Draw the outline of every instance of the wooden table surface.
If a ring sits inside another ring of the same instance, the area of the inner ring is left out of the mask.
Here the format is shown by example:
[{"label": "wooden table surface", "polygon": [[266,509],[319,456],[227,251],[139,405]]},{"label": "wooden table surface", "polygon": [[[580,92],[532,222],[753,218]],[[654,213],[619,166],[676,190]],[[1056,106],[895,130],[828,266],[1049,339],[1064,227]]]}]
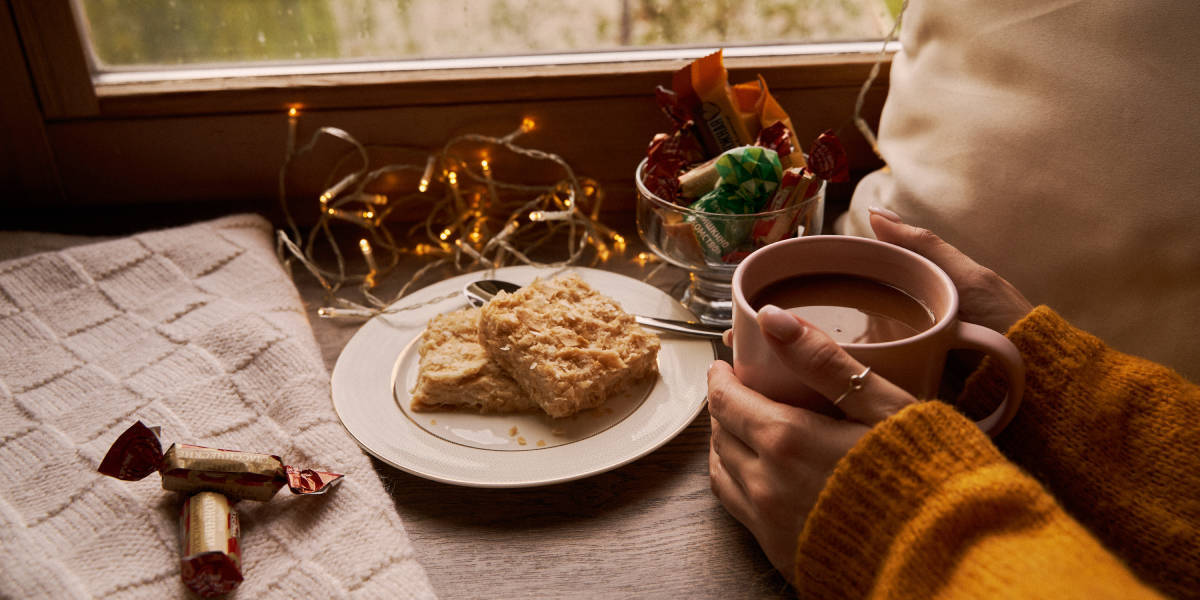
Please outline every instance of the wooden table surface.
[{"label": "wooden table surface", "polygon": [[[616,598],[718,598],[725,599],[794,597],[794,593],[765,557],[747,530],[724,510],[710,490],[707,462],[710,427],[706,409],[677,437],[648,456],[607,473],[567,483],[523,489],[486,489],[455,486],[423,479],[374,460],[376,469],[390,493],[411,541],[439,597],[449,599]],[[296,277],[328,369],[332,370],[339,353],[362,323],[321,319],[314,314],[322,303],[322,289],[307,277]],[[669,292],[679,293],[686,273],[669,266],[648,281]],[[642,279],[648,271],[625,260],[596,265]],[[403,282],[417,265],[406,265],[390,278],[392,286]],[[632,242],[624,256],[631,257],[644,248]]]}]

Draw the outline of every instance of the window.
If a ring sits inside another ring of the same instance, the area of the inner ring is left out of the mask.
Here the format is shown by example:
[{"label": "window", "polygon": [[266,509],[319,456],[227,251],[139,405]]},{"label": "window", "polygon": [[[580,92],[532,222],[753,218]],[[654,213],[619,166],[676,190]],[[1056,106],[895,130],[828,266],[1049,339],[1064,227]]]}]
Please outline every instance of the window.
[{"label": "window", "polygon": [[75,10],[87,38],[92,68],[105,81],[127,81],[154,70],[254,63],[292,67],[291,73],[363,69],[346,61],[384,61],[364,68],[412,69],[592,62],[671,56],[667,51],[701,47],[739,47],[746,56],[767,54],[800,44],[882,39],[892,27],[896,8],[881,0],[724,0],[709,2],[674,0],[153,0],[74,0]]},{"label": "window", "polygon": [[[588,17],[588,36],[522,34],[542,14],[569,3],[535,0],[0,0],[7,9],[0,12],[0,83],[11,92],[0,108],[0,124],[17,126],[10,145],[0,151],[0,177],[50,202],[144,211],[166,204],[211,203],[272,213],[289,107],[302,107],[301,138],[322,124],[343,127],[366,142],[434,149],[455,134],[471,131],[502,136],[529,115],[540,123],[526,143],[564,156],[576,169],[604,184],[608,209],[628,209],[633,203],[632,171],[652,134],[666,126],[652,92],[686,61],[725,45],[731,74],[740,81],[762,74],[803,135],[840,127],[852,155],[852,170],[861,173],[878,165],[870,150],[847,126],[862,83],[879,55],[880,38],[891,23],[889,0],[722,0],[702,3],[679,0],[593,0],[571,4]],[[859,29],[825,30],[809,39],[841,40],[832,44],[751,45],[745,33],[767,36],[755,42],[777,42],[794,31],[785,5],[803,6],[804,15],[848,14]],[[761,27],[718,27],[714,10],[761,6],[769,17]],[[470,46],[484,25],[462,27],[467,34],[447,34],[471,6],[473,18],[502,23],[486,44]],[[447,6],[448,24],[430,25],[423,18],[406,24],[386,21],[430,10],[429,6]],[[867,99],[865,115],[876,119],[886,92],[886,65]],[[321,193],[323,180],[302,174],[288,186],[300,198]],[[437,43],[417,49],[391,32],[408,28]],[[716,37],[680,43],[685,28]],[[175,50],[147,50],[151,40],[171,41]],[[228,10],[226,17],[196,17],[196,11]],[[532,40],[541,45],[511,46],[512,40]],[[649,44],[628,51],[624,41]],[[484,57],[478,53],[502,47],[506,50]]]}]

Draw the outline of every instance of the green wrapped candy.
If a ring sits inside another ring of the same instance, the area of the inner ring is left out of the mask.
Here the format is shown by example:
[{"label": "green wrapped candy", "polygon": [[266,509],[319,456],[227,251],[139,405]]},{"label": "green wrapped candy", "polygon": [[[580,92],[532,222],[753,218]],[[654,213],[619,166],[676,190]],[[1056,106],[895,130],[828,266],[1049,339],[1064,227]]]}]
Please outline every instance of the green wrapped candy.
[{"label": "green wrapped candy", "polygon": [[[773,150],[755,146],[746,146],[732,149],[722,154],[714,164],[720,179],[715,188],[691,204],[689,208],[702,212],[735,215],[758,213],[779,187],[783,170],[777,153]],[[715,220],[697,216],[688,217],[694,225],[697,236],[709,260],[719,262],[748,238],[753,228],[753,219]]]}]

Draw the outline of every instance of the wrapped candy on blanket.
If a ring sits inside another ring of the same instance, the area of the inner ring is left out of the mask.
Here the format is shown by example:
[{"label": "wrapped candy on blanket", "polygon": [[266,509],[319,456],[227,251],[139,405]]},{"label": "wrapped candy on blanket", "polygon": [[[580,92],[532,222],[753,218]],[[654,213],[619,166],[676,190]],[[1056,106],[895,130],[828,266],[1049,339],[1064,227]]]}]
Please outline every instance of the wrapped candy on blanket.
[{"label": "wrapped candy on blanket", "polygon": [[204,490],[220,492],[232,498],[265,501],[270,500],[285,483],[294,494],[323,494],[343,475],[285,466],[279,456],[265,454],[209,448],[175,443],[164,453],[156,432],[138,421],[122,434],[109,449],[98,470],[103,474],[127,481],[137,481],[156,471],[161,472],[163,488],[167,490],[188,493]]},{"label": "wrapped candy on blanket", "polygon": [[181,577],[188,588],[202,597],[213,597],[231,592],[244,580],[241,571],[240,526],[237,513],[224,495],[214,492],[200,492],[187,498],[181,509],[179,522],[181,537]]},{"label": "wrapped candy on blanket", "polygon": [[286,467],[278,456],[265,454],[174,444],[164,453],[156,430],[138,421],[117,438],[101,462],[98,472],[123,480],[137,481],[156,471],[161,472],[163,489],[179,492],[186,496],[180,515],[181,541],[181,577],[189,589],[202,597],[212,597],[230,592],[242,582],[238,516],[231,504],[239,499],[269,501],[285,483],[294,494],[323,494],[342,478],[341,474]]}]

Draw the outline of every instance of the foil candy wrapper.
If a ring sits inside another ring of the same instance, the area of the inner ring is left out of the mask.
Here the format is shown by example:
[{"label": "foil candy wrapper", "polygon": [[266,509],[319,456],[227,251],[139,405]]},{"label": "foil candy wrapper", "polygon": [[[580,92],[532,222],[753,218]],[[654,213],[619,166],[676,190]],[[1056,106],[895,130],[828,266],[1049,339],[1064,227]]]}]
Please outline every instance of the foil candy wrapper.
[{"label": "foil candy wrapper", "polygon": [[[804,167],[788,167],[789,164],[804,164],[803,153],[797,152],[794,142],[794,135],[784,123],[778,122],[769,127],[762,129],[753,145],[774,151],[778,156],[783,169]],[[698,198],[710,192],[718,185],[720,178],[716,165],[718,157],[699,164],[685,171],[678,176],[678,196],[685,198]]]},{"label": "foil candy wrapper", "polygon": [[[808,199],[816,192],[820,184],[814,185],[814,174],[803,168],[792,168],[784,171],[779,188],[763,209],[764,212],[771,212],[789,208]],[[781,240],[792,235],[804,235],[799,229],[802,225],[806,229],[810,226],[799,223],[803,210],[790,215],[786,214],[758,220],[753,227],[752,236],[756,246],[761,246]]]},{"label": "foil candy wrapper", "polygon": [[201,492],[187,498],[182,505],[179,518],[180,532],[181,577],[186,586],[195,593],[205,598],[218,596],[232,592],[243,580],[241,569],[240,526],[237,513],[224,495],[214,492]]},{"label": "foil candy wrapper", "polygon": [[342,478],[341,474],[294,468],[284,465],[280,457],[273,455],[202,447],[184,444],[173,444],[164,454],[156,431],[138,421],[123,433],[110,448],[100,465],[99,472],[122,480],[137,481],[156,471],[161,472],[163,489],[184,493],[203,491],[216,491],[235,499],[269,501],[285,483],[294,494],[323,494]]},{"label": "foil candy wrapper", "polygon": [[121,434],[112,445],[98,468],[99,472],[119,479],[133,481],[140,480],[156,471],[161,472],[163,489],[186,494],[180,513],[181,579],[191,591],[205,598],[228,594],[243,581],[240,539],[240,522],[232,504],[239,499],[269,501],[285,483],[294,494],[323,494],[341,480],[341,474],[294,468],[283,464],[279,456],[180,444],[174,444],[163,453],[158,427],[151,428],[138,421]]},{"label": "foil candy wrapper", "polygon": [[688,164],[694,161],[700,154],[694,139],[687,136],[682,129],[670,134],[661,133],[654,136],[647,150],[647,160],[642,176],[644,184],[652,194],[669,202],[676,202],[679,189],[678,173]]},{"label": "foil candy wrapper", "polygon": [[826,130],[820,134],[814,142],[809,155],[810,168],[816,176],[834,183],[841,183],[849,180],[848,157],[843,145],[832,130]]},{"label": "foil candy wrapper", "polygon": [[[782,169],[777,153],[772,150],[754,146],[731,149],[716,160],[715,167],[719,176],[718,186],[692,204],[688,207],[699,212],[729,215],[745,215],[758,212],[776,191],[782,176]],[[753,227],[753,219],[713,219],[702,216],[688,216],[689,220],[695,225],[696,236],[705,254],[707,262],[725,262],[733,251],[749,238]]]}]

